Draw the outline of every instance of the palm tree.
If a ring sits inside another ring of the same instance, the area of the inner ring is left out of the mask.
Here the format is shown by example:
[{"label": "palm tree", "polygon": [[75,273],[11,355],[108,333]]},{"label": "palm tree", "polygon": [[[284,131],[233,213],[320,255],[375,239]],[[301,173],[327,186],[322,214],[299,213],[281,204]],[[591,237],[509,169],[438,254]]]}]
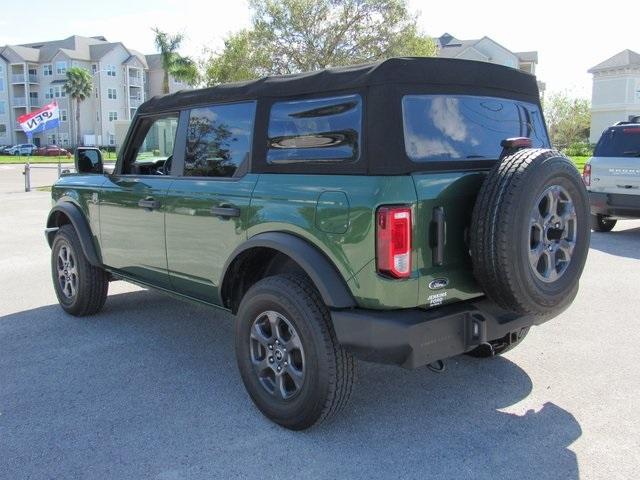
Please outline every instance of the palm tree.
[{"label": "palm tree", "polygon": [[177,51],[185,37],[181,34],[173,35],[160,31],[157,27],[152,29],[155,34],[155,44],[160,53],[164,72],[163,83],[163,93],[169,93],[169,75],[173,76],[177,80],[182,81],[190,85],[194,85],[198,82],[199,76],[196,64],[191,58],[178,54]]},{"label": "palm tree", "polygon": [[79,146],[81,142],[80,121],[80,103],[92,94],[93,86],[92,77],[88,71],[80,67],[70,67],[66,73],[66,81],[63,87],[64,91],[68,95],[70,99],[75,100],[75,116],[76,138],[76,146]]}]

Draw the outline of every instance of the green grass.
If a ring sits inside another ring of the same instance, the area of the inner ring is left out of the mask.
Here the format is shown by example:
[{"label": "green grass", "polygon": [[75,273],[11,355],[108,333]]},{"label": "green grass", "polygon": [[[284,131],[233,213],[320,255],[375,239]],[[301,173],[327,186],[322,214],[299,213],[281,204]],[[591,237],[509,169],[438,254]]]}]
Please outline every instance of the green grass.
[{"label": "green grass", "polygon": [[28,162],[31,163],[58,163],[59,158],[61,163],[73,163],[73,157],[59,156],[61,157],[53,156],[20,156],[0,155],[0,164],[24,164]]},{"label": "green grass", "polygon": [[591,157],[587,156],[572,156],[574,157],[570,157],[580,172],[582,172],[583,168],[585,164],[589,159]]}]

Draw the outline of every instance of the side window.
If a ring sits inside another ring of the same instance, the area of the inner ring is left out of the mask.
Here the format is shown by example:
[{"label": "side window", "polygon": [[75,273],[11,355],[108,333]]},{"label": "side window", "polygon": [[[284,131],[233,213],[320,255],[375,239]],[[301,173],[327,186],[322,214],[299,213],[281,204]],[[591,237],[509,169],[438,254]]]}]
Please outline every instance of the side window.
[{"label": "side window", "polygon": [[190,113],[187,131],[184,176],[213,177],[233,177],[243,171],[248,164],[251,149],[256,102],[242,103],[210,106],[192,109]]},{"label": "side window", "polygon": [[133,150],[130,151],[132,155],[125,164],[123,170],[123,174],[152,175],[164,175],[169,174],[178,123],[178,113],[144,120],[134,140]]},{"label": "side window", "polygon": [[267,162],[274,164],[301,162],[329,162],[356,161],[359,156],[362,115],[361,98],[358,94],[327,98],[298,100],[274,103],[270,113],[268,131],[268,145]]}]

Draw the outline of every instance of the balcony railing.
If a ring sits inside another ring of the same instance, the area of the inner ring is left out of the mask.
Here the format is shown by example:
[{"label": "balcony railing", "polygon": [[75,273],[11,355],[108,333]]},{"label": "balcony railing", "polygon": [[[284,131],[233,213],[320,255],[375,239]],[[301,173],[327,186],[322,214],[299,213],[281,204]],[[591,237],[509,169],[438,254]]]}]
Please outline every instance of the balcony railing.
[{"label": "balcony railing", "polygon": [[130,106],[131,108],[135,108],[139,107],[142,103],[143,101],[141,98],[137,97],[130,97]]},{"label": "balcony railing", "polygon": [[12,82],[13,83],[26,83],[27,81],[30,83],[38,83],[38,76],[35,74],[27,74],[22,73],[18,74],[14,74],[11,76]]},{"label": "balcony railing", "polygon": [[41,100],[38,98],[32,98],[34,97],[30,98],[30,103],[31,107],[37,107],[41,106]]},{"label": "balcony railing", "polygon": [[129,79],[129,85],[134,86],[142,86],[142,77],[138,76],[130,76]]},{"label": "balcony railing", "polygon": [[12,106],[15,107],[26,107],[27,105],[27,101],[26,97],[14,97],[12,102]]}]

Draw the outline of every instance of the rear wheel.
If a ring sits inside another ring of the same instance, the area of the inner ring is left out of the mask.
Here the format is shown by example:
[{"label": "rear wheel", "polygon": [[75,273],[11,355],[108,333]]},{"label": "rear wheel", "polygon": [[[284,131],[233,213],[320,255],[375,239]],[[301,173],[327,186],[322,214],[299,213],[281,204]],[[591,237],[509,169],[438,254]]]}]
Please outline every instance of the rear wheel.
[{"label": "rear wheel", "polygon": [[603,215],[599,214],[591,214],[591,227],[593,231],[600,232],[609,232],[616,226],[617,220],[609,218]]},{"label": "rear wheel", "polygon": [[337,343],[328,310],[315,289],[305,277],[294,275],[279,275],[262,279],[249,289],[243,298],[238,311],[236,329],[236,354],[238,366],[245,386],[251,398],[260,411],[271,420],[287,428],[295,430],[305,429],[338,413],[346,404],[350,396],[355,373],[354,358]]},{"label": "rear wheel", "polygon": [[71,225],[63,225],[58,231],[53,241],[51,263],[54,288],[61,307],[68,313],[77,316],[83,316],[95,314],[101,310],[106,300],[109,282],[107,274],[103,269],[91,265],[84,255],[79,239],[75,230]]}]

